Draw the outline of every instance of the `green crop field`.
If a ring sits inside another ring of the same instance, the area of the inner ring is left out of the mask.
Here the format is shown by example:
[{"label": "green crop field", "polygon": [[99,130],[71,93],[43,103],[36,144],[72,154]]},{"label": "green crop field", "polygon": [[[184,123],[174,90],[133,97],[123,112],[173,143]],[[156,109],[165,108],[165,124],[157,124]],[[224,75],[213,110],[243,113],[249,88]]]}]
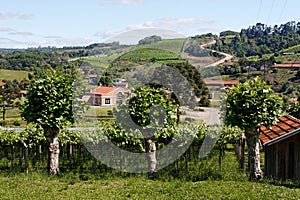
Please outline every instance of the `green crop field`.
[{"label": "green crop field", "polygon": [[[179,54],[181,54],[182,50],[183,47],[186,40],[187,39],[166,39],[168,40],[163,40],[158,42],[146,45],[141,46],[141,48],[152,48],[165,50],[173,52]],[[140,48],[139,46],[138,48]]]},{"label": "green crop field", "polygon": [[173,52],[161,49],[149,48],[141,48],[134,50],[120,56],[117,60],[123,60],[135,62],[147,61],[151,61],[152,59],[159,60],[174,60],[179,59],[179,55]]},{"label": "green crop field", "polygon": [[26,71],[12,70],[8,70],[0,69],[0,81],[4,80],[8,80],[12,81],[16,79],[16,80],[20,81],[19,80],[25,79],[23,78],[28,78],[28,72]]}]

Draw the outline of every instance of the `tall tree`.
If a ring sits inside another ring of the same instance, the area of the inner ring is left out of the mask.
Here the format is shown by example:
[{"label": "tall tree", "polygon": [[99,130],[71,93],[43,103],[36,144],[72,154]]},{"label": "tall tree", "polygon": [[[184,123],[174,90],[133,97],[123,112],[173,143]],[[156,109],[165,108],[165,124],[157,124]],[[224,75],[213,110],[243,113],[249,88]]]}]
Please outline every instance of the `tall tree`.
[{"label": "tall tree", "polygon": [[172,138],[172,131],[163,131],[170,128],[176,124],[176,120],[171,116],[174,116],[178,105],[175,100],[170,97],[163,88],[159,88],[151,86],[142,86],[134,91],[134,95],[129,101],[128,106],[122,108],[121,106],[116,117],[117,122],[124,128],[128,130],[139,130],[142,134],[144,138],[145,152],[147,156],[149,171],[149,177],[154,178],[156,170],[156,158],[155,154],[156,150],[156,141],[158,140],[162,143],[168,143]]},{"label": "tall tree", "polygon": [[[50,70],[39,76],[35,77],[28,92],[28,96],[21,115],[27,122],[31,122],[39,124],[42,127],[49,146],[48,169],[49,174],[59,174],[59,146],[58,135],[61,129],[68,123],[73,123],[75,118],[73,112],[72,103],[77,100],[80,95],[82,95],[83,90],[80,90],[74,83],[77,76],[75,68],[65,69]],[[84,110],[84,106],[80,109],[77,105],[76,110]]]},{"label": "tall tree", "polygon": [[224,100],[221,112],[226,124],[240,127],[241,129],[245,131],[246,141],[248,148],[248,161],[250,172],[250,180],[258,180],[262,178],[262,172],[260,166],[259,134],[258,129],[262,124],[268,126],[275,122],[280,116],[281,112],[281,107],[282,103],[280,97],[273,93],[273,91],[270,86],[269,86],[258,78],[255,79],[247,81],[232,88],[232,90],[227,91],[226,96]]}]

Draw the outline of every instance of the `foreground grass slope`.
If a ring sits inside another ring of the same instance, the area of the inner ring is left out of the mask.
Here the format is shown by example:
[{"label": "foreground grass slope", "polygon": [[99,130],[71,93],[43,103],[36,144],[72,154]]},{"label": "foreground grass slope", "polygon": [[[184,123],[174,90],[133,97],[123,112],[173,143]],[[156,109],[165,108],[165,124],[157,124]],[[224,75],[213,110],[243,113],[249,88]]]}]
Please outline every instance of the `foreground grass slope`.
[{"label": "foreground grass slope", "polygon": [[[91,172],[66,172],[59,176],[49,176],[42,172],[32,172],[27,176],[22,173],[0,172],[0,199],[14,199],[18,200],[45,199],[49,199],[53,200],[58,199],[120,199],[184,199],[281,199],[300,199],[300,187],[295,183],[291,183],[287,182],[283,183],[266,180],[263,182],[249,182],[248,177],[243,175],[237,168],[238,163],[232,152],[226,152],[221,171],[216,162],[217,157],[214,156],[205,160],[201,163],[190,163],[188,172],[183,170],[179,172],[175,173],[171,170],[172,166],[168,169],[159,170],[157,179],[153,181],[148,179],[146,174],[125,174],[105,172],[94,174]],[[206,171],[211,175],[206,178],[199,179],[200,174]]]},{"label": "foreground grass slope", "polygon": [[78,182],[72,182],[56,177],[43,176],[39,175],[33,176],[18,175],[18,176],[0,178],[0,191],[1,199],[78,199],[299,199],[300,195],[300,188],[292,189],[285,186],[279,186],[270,184],[244,181],[221,181],[211,180],[195,182],[183,182],[179,180],[169,181],[157,180],[155,181],[149,180],[141,176],[139,177],[115,178],[103,180],[84,181]]}]

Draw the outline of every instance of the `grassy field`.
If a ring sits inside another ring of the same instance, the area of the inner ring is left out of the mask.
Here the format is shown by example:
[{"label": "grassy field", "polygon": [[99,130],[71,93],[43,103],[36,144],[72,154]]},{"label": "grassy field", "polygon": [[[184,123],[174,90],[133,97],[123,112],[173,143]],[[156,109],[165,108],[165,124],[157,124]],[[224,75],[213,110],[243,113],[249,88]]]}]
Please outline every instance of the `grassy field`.
[{"label": "grassy field", "polygon": [[171,199],[299,199],[300,195],[300,188],[291,188],[280,185],[273,185],[265,183],[261,183],[230,181],[216,181],[212,180],[196,182],[183,182],[179,180],[169,181],[157,180],[153,181],[142,177],[115,178],[102,180],[71,182],[62,178],[37,175],[29,176],[18,175],[10,177],[0,177],[0,191],[1,199],[51,199],[117,199]]},{"label": "grassy field", "polygon": [[95,116],[95,115],[99,117],[106,117],[110,116],[109,113],[110,112],[111,112],[113,108],[111,107],[94,107],[90,109],[83,115],[88,116]]},{"label": "grassy field", "polygon": [[[60,176],[49,176],[41,172],[33,172],[27,176],[21,173],[15,174],[6,174],[0,171],[0,193],[1,199],[52,199],[147,199],[228,199],[299,199],[300,195],[300,185],[287,182],[277,182],[269,180],[261,182],[249,182],[247,178],[240,172],[236,168],[236,160],[232,153],[227,152],[223,163],[222,176],[216,176],[212,175],[221,170],[218,168],[212,169],[211,174],[204,180],[195,179],[197,171],[190,175],[190,179],[182,170],[182,174],[174,176],[166,170],[159,170],[157,179],[153,180],[149,180],[146,174],[104,174],[106,173],[95,175],[91,174],[66,172]],[[211,167],[208,160],[201,165],[210,165],[209,170],[217,163],[214,161]]]},{"label": "grassy field", "polygon": [[117,54],[106,55],[102,55],[92,56],[81,58],[85,61],[89,63],[94,67],[99,67],[105,69],[120,55],[122,54],[120,54],[115,53]]},{"label": "grassy field", "polygon": [[[23,120],[22,119],[20,115],[20,110],[17,108],[13,108],[15,109],[10,109],[6,111],[6,126],[10,127],[14,127],[13,123],[16,121],[20,122],[20,126],[23,126],[23,128],[26,124],[27,123]],[[2,121],[2,117],[3,113],[0,109],[0,121]]]},{"label": "grassy field", "polygon": [[141,46],[136,48],[152,48],[165,50],[173,52],[177,54],[181,54],[182,53],[182,49],[186,40],[187,39],[182,39],[178,38],[180,39],[170,39],[164,40],[154,43],[146,45]]},{"label": "grassy field", "polygon": [[161,60],[171,60],[178,59],[179,57],[179,55],[173,52],[161,49],[149,48],[140,48],[135,50],[124,54],[117,59],[118,60],[126,60],[134,62],[147,61],[149,61],[154,58],[154,59]]},{"label": "grassy field", "polygon": [[8,80],[12,81],[16,79],[16,80],[20,81],[19,80],[25,79],[23,78],[28,78],[28,72],[24,71],[14,70],[8,70],[0,69],[0,81],[4,80]]}]

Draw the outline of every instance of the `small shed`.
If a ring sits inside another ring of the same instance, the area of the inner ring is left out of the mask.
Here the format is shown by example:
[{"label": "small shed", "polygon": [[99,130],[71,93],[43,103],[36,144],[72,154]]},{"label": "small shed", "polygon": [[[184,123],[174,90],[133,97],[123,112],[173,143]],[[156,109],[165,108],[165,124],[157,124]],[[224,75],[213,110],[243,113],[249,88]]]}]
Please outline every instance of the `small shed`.
[{"label": "small shed", "polygon": [[264,159],[265,159],[264,173],[266,177],[283,180],[295,180],[300,181],[300,120],[293,117],[289,115],[285,115],[278,120],[276,124],[270,127],[260,126],[260,140],[264,148],[265,155]]}]

